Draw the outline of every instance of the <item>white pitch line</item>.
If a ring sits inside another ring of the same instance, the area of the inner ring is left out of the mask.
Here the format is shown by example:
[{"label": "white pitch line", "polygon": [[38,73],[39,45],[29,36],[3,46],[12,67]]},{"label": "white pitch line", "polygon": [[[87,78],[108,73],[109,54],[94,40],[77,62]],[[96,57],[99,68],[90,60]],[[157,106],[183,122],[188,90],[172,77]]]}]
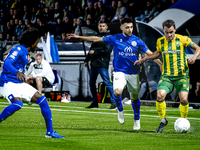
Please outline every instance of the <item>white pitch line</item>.
[{"label": "white pitch line", "polygon": [[[103,114],[106,115],[104,114],[113,115],[118,115],[118,113],[114,113],[100,112],[86,111],[71,110],[56,109],[50,109],[54,111],[59,111],[72,112],[83,113],[98,114]],[[160,116],[146,115],[140,115],[141,117],[145,116],[146,117],[152,117],[157,118]],[[31,107],[21,107],[24,109],[39,109],[41,108]],[[200,120],[200,118],[186,118],[189,119],[196,120]],[[134,114],[123,114],[126,116],[134,116]],[[178,117],[166,117],[169,118],[180,118]],[[4,107],[6,106],[0,105],[0,107]]]},{"label": "white pitch line", "polygon": [[[52,105],[48,105],[51,107],[66,108],[72,108],[81,109],[85,109],[85,107],[80,107],[68,106],[64,106]],[[100,110],[113,111],[117,111],[113,109],[108,109],[98,108],[92,108],[92,110]],[[178,109],[169,109],[165,110],[169,112],[170,111],[181,111]],[[142,110],[142,109],[139,111],[156,111],[157,113],[157,110],[155,109],[148,110],[150,109],[146,110]],[[134,110],[124,110],[124,112],[131,112]],[[10,103],[4,102],[0,102],[0,104],[8,104]],[[32,104],[32,106],[39,106],[36,104]],[[24,103],[24,105],[29,105],[25,103]]]}]

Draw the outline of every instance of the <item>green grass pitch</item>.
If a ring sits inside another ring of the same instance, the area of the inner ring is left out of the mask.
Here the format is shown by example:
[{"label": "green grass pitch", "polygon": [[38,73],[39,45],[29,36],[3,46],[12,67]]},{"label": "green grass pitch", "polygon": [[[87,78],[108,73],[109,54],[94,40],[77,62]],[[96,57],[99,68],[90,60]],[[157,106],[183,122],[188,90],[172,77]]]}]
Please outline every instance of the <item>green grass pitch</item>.
[{"label": "green grass pitch", "polygon": [[[41,114],[39,106],[35,104],[31,106],[24,104],[23,108],[4,121],[0,123],[0,150],[27,150],[69,150],[200,150],[200,110],[196,109],[190,109],[189,111],[188,120],[190,121],[191,127],[190,131],[185,134],[176,133],[174,129],[174,122],[180,115],[179,109],[168,107],[166,110],[167,118],[169,122],[162,133],[154,133],[160,122],[155,106],[141,106],[141,129],[138,131],[133,131],[133,113],[131,105],[124,105],[125,122],[123,125],[119,124],[117,118],[117,110],[108,110],[110,104],[100,104],[100,109],[86,109],[84,108],[90,104],[88,103],[72,102],[68,104],[64,104],[57,102],[48,102],[52,111],[54,130],[58,131],[60,135],[67,137],[64,139],[52,139],[45,138],[46,129],[44,120]],[[0,113],[8,105],[7,101],[3,99],[0,99]]]}]

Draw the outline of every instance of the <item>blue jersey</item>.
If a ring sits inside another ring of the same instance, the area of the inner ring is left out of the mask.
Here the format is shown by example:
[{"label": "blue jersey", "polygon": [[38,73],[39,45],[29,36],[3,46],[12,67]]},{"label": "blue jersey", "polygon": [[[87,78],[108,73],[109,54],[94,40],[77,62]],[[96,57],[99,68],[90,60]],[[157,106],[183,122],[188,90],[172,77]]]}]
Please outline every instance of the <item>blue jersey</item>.
[{"label": "blue jersey", "polygon": [[125,37],[122,32],[121,34],[119,34],[103,37],[103,41],[107,44],[113,45],[114,55],[113,63],[114,71],[117,72],[122,72],[126,74],[135,74],[139,73],[139,66],[134,64],[135,61],[138,60],[138,56],[140,51],[144,53],[149,49],[146,45],[141,39],[136,36],[132,34],[133,35],[129,37]]},{"label": "blue jersey", "polygon": [[16,73],[19,72],[20,72],[24,73],[26,65],[28,64],[28,53],[29,53],[25,46],[19,45],[17,45],[12,48],[9,54],[5,60],[4,63],[3,70],[0,77],[0,86],[2,86],[5,84],[3,83],[11,82],[18,83],[22,83],[23,81],[22,82],[18,81]]}]

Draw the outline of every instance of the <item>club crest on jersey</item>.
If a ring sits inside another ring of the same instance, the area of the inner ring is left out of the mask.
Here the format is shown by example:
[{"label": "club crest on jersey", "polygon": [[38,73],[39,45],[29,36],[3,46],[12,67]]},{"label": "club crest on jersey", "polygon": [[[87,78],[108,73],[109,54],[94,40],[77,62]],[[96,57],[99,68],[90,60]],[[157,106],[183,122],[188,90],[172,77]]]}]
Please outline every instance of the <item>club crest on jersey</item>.
[{"label": "club crest on jersey", "polygon": [[132,41],[131,45],[132,44],[134,47],[138,44],[137,43],[136,41]]},{"label": "club crest on jersey", "polygon": [[12,55],[17,56],[18,52],[16,51],[15,50],[12,54]]},{"label": "club crest on jersey", "polygon": [[16,48],[19,50],[21,50],[21,48],[19,47]]}]

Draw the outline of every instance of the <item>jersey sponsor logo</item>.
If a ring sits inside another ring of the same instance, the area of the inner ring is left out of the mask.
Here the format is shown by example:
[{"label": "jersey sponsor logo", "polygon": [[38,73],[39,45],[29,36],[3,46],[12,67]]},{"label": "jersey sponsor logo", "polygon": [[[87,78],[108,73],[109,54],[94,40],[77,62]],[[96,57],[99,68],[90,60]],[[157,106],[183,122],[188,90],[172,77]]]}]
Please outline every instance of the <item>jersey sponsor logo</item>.
[{"label": "jersey sponsor logo", "polygon": [[173,50],[171,51],[163,51],[163,54],[180,54],[180,50]]},{"label": "jersey sponsor logo", "polygon": [[13,55],[8,56],[13,59],[15,59],[15,56]]},{"label": "jersey sponsor logo", "polygon": [[12,54],[12,55],[17,56],[18,52],[16,51],[15,50]]},{"label": "jersey sponsor logo", "polygon": [[132,41],[132,45],[135,47],[137,44],[137,42],[136,41]]},{"label": "jersey sponsor logo", "polygon": [[122,42],[122,39],[120,39],[120,42]]},{"label": "jersey sponsor logo", "polygon": [[133,56],[137,54],[133,53],[133,51],[131,47],[126,47],[124,50],[124,52],[119,52],[119,55],[124,56]]}]

